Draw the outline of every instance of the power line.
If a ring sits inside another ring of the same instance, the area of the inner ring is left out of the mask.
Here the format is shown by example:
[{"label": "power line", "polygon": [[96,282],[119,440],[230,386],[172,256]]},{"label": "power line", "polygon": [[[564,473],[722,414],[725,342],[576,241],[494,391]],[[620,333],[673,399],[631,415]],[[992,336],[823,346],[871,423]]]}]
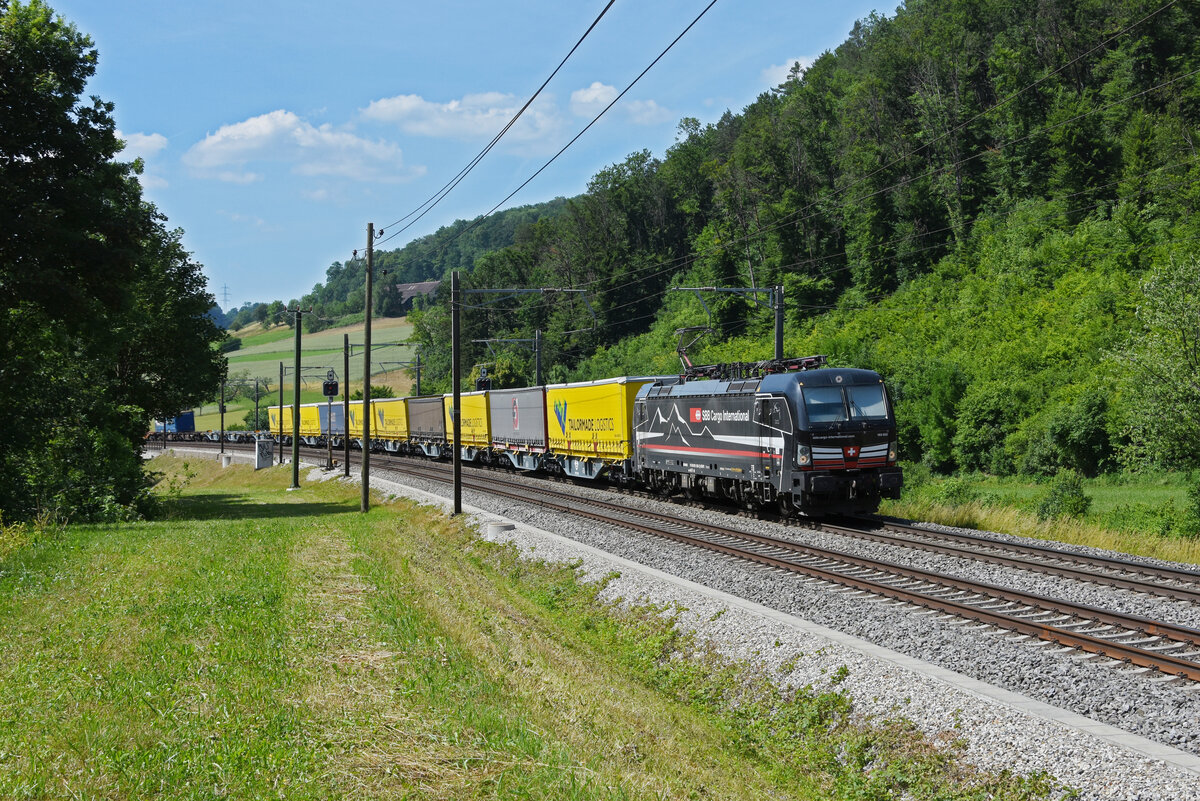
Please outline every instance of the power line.
[{"label": "power line", "polygon": [[715,4],[718,0],[712,0],[708,4],[660,54],[644,69],[603,109],[582,129],[553,156],[504,198],[485,213],[476,218],[471,224],[456,234],[443,245],[443,250],[459,238],[473,229],[531,182],[569,148],[636,85],[640,79],[662,59],[674,46]]},{"label": "power line", "polygon": [[382,240],[379,245],[389,241],[412,226],[436,206],[461,182],[490,151],[519,119],[541,93],[614,4],[616,0],[609,0],[600,13],[570,50],[541,85],[508,122],[479,153],[446,184],[418,207],[403,217],[383,228],[390,228],[417,214],[415,218],[397,231]]},{"label": "power line", "polygon": [[[1171,0],[1048,74],[1026,85],[939,137],[879,167],[839,190],[834,190],[831,199],[846,195],[857,186],[883,170],[902,162],[940,140],[1005,105],[1020,95],[1037,87],[1042,83],[1165,10],[1176,4],[1177,0]],[[651,275],[609,289],[616,289],[669,272],[673,265],[692,260],[700,255],[753,241],[792,222],[799,223],[816,216],[816,212],[799,217],[824,199],[818,198],[792,213],[757,231],[699,252],[678,257],[642,268],[648,270],[664,267]],[[935,176],[938,171],[957,167],[988,152],[984,150],[979,153],[917,176],[904,179],[870,193],[844,201],[832,210],[845,208],[849,203],[861,201],[903,186],[919,178]],[[1110,103],[1105,109],[1165,86],[1161,84]],[[1036,132],[1001,145],[998,149],[1024,141]],[[1057,125],[1064,125],[1096,111],[1094,109]],[[581,285],[588,286],[607,279],[599,278]],[[1180,80],[1191,76],[1194,72],[1175,79]],[[1043,130],[1053,130],[1042,125]]]}]

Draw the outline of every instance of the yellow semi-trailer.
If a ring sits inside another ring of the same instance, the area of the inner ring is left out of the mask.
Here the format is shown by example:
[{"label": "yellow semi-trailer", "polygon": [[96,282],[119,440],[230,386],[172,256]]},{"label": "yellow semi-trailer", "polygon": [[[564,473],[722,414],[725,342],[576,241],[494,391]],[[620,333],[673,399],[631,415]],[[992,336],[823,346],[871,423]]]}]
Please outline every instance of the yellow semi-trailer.
[{"label": "yellow semi-trailer", "polygon": [[632,413],[636,395],[641,387],[656,380],[650,377],[621,377],[588,382],[552,385],[546,386],[546,399],[549,446],[552,456],[567,474],[582,478],[597,478],[608,468],[616,468],[626,473],[633,454]]},{"label": "yellow semi-trailer", "polygon": [[410,397],[405,399],[409,431],[409,440],[410,446],[418,448],[431,458],[440,458],[445,455],[446,441],[446,431],[443,399],[441,395]]},{"label": "yellow semi-trailer", "polygon": [[292,406],[273,406],[268,409],[271,436],[279,438],[281,444],[288,444],[292,435],[293,425]]},{"label": "yellow semi-trailer", "polygon": [[301,441],[310,446],[315,446],[319,444],[323,434],[321,416],[321,411],[317,408],[325,404],[310,403],[300,405],[300,424],[299,429]]},{"label": "yellow semi-trailer", "polygon": [[[475,461],[487,453],[491,445],[488,391],[460,392],[460,407],[461,458],[468,461]],[[451,446],[455,446],[452,412],[453,394],[445,394],[443,398],[443,407],[447,441]]]},{"label": "yellow semi-trailer", "polygon": [[395,453],[401,451],[409,437],[408,415],[404,398],[386,398],[371,401],[372,419],[372,439],[381,444],[384,450]]}]

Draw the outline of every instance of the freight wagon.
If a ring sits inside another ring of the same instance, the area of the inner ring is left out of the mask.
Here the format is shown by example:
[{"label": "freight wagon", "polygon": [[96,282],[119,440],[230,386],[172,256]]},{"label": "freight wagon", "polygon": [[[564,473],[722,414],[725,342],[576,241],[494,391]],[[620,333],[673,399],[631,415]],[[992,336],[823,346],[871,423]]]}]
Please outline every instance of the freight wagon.
[{"label": "freight wagon", "polygon": [[[381,440],[383,450],[394,453],[401,452],[406,446],[409,435],[407,410],[404,398],[387,398],[371,401],[372,421],[372,441]],[[359,434],[361,448],[361,428]]]},{"label": "freight wagon", "polygon": [[641,387],[663,379],[620,377],[594,381],[546,386],[546,406],[554,412],[547,423],[549,448],[553,462],[563,472],[573,477],[593,479],[610,469],[618,475],[628,475],[632,466],[633,445],[632,414],[634,400]]},{"label": "freight wagon", "polygon": [[447,446],[444,403],[442,395],[412,397],[405,399],[409,431],[409,444],[431,458],[439,458],[446,453]]},{"label": "freight wagon", "polygon": [[515,468],[528,471],[540,469],[548,449],[546,390],[544,386],[517,389],[495,390],[490,391],[489,411],[491,435],[491,448],[499,460],[506,460]]},{"label": "freight wagon", "polygon": [[[489,461],[491,441],[488,403],[489,391],[460,392],[460,412],[461,458],[467,461]],[[443,398],[444,420],[447,442],[451,446],[459,445],[455,441],[452,409],[453,405],[453,396],[447,393]]]}]

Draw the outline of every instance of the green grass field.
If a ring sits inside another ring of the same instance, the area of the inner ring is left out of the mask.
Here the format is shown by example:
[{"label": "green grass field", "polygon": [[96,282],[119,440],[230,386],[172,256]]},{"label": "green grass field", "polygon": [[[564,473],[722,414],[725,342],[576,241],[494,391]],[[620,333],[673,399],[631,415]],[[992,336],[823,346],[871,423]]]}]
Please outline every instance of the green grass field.
[{"label": "green grass field", "polygon": [[87,798],[730,799],[1024,799],[1045,797],[1044,782],[978,774],[956,761],[956,750],[936,750],[902,723],[858,721],[835,681],[783,698],[761,677],[706,651],[672,627],[670,609],[625,609],[597,602],[598,585],[579,583],[572,568],[519,561],[513,550],[483,543],[466,524],[407,502],[380,503],[363,516],[356,486],[329,480],[289,492],[290,468],[255,471],[168,456],[155,461],[168,518],[154,522],[35,531],[8,526],[0,539],[0,798]]},{"label": "green grass field", "polygon": [[950,477],[930,476],[927,470],[908,465],[905,472],[906,486],[901,501],[886,501],[880,511],[901,517],[1096,547],[1200,565],[1200,510],[1195,507],[1200,495],[1196,475],[1185,473],[1123,473],[1082,480],[1082,490],[1089,500],[1087,511],[1079,516],[1038,519],[1039,504],[1050,491],[1050,482],[1020,477],[1000,477],[981,475]]},{"label": "green grass field", "polygon": [[[294,363],[294,331],[283,325],[264,330],[255,325],[230,334],[242,340],[242,347],[227,354],[231,376],[246,373],[251,380],[256,377],[270,379],[275,385],[278,381],[280,361],[290,370]],[[343,349],[344,335],[349,335],[351,344],[357,346],[351,361],[350,379],[356,386],[361,383],[363,367],[362,345],[363,339],[363,324],[358,324],[319,332],[302,334],[302,367],[315,370],[305,380],[319,383],[327,369],[333,369],[341,377],[344,365]],[[411,360],[415,355],[411,346],[404,344],[413,330],[406,318],[381,318],[372,322],[372,375],[389,372],[394,369],[390,362]],[[290,375],[284,382],[290,384]]]},{"label": "green grass field", "polygon": [[[256,324],[230,334],[242,340],[242,347],[227,354],[230,379],[246,379],[252,384],[255,378],[265,379],[271,391],[264,393],[260,402],[265,405],[278,405],[279,369],[281,361],[287,372],[284,381],[284,404],[291,404],[294,361],[294,330],[281,325],[266,330]],[[324,401],[320,386],[330,368],[344,382],[344,335],[349,335],[351,344],[357,346],[350,361],[349,379],[351,391],[361,389],[364,364],[362,349],[363,325],[357,324],[310,334],[302,334],[301,366],[304,371],[301,389],[301,403]],[[406,318],[382,318],[372,321],[372,384],[391,386],[398,394],[408,394],[413,382],[406,370],[395,363],[413,361],[416,350],[404,343],[413,330]],[[238,397],[227,402],[226,427],[242,423],[254,406],[253,398]],[[220,426],[219,409],[215,401],[195,409],[197,431],[218,430]]]}]

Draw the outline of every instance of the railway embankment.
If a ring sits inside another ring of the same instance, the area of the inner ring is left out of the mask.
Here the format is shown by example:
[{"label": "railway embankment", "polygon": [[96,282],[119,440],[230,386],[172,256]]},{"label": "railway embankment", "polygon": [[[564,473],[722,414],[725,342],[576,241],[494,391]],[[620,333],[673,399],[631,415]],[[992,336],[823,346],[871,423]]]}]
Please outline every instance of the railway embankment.
[{"label": "railway embankment", "polygon": [[904,724],[862,718],[836,682],[781,694],[768,675],[678,625],[686,611],[671,602],[615,604],[600,595],[617,580],[585,582],[574,567],[522,559],[517,549],[484,542],[473,523],[399,499],[359,514],[357,487],[306,478],[300,491],[286,493],[290,470],[222,469],[210,455],[160,461],[168,517],[160,521],[69,527],[4,557],[0,577],[0,796],[233,797],[614,797],[826,798],[831,795],[1028,798],[1049,793],[1049,778],[974,769],[958,744],[937,741]]},{"label": "railway embankment", "polygon": [[[1078,788],[1083,798],[1196,798],[1200,776],[1191,723],[1198,696],[1192,685],[1115,667],[1101,668],[1084,654],[1034,645],[1021,638],[878,599],[816,581],[802,581],[640,535],[555,514],[469,490],[465,497],[488,520],[518,521],[517,527],[501,538],[512,539],[527,556],[576,564],[588,575],[604,580],[600,599],[662,609],[682,633],[722,659],[736,661],[773,686],[836,694],[849,700],[857,721],[903,721],[954,763],[979,769],[1051,776],[1056,784]],[[373,485],[436,503],[449,492],[443,482],[387,475],[383,465],[375,466]],[[674,507],[681,517],[707,517],[711,512]],[[645,499],[626,497],[627,506],[655,505]]]}]

